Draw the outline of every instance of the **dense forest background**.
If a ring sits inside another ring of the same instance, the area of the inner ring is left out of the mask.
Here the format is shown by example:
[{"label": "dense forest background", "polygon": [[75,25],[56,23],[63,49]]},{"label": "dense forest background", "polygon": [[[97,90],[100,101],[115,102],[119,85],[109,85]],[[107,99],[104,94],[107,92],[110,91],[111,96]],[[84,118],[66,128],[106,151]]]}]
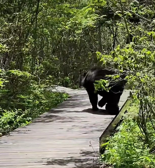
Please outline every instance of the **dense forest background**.
[{"label": "dense forest background", "polygon": [[[139,153],[146,152],[141,166],[152,164],[155,157],[147,158],[147,154],[150,156],[149,150],[154,151],[155,142],[154,135],[154,127],[155,113],[154,109],[155,67],[155,4],[154,0],[57,0],[1,0],[0,3],[1,8],[0,13],[0,110],[0,136],[15,128],[31,122],[33,118],[55,106],[67,98],[67,94],[48,92],[46,88],[56,84],[67,87],[78,88],[79,84],[79,80],[83,72],[94,66],[111,67],[127,72],[128,88],[135,91],[132,96],[138,106],[137,115],[133,115],[135,127],[140,129],[140,137],[143,141],[144,146],[148,148],[147,152],[142,149]],[[115,164],[119,167],[123,163],[128,163],[128,160],[122,160],[120,155],[119,159],[115,156],[108,153],[107,158],[109,164]],[[130,154],[139,158],[138,153],[137,155],[132,151]],[[122,158],[130,158],[124,153]],[[137,141],[139,137],[136,140],[131,138],[130,142]],[[135,162],[135,166],[140,167],[139,163]],[[116,146],[119,144],[111,143]]]},{"label": "dense forest background", "polygon": [[[101,0],[67,1],[60,0],[56,1],[52,0],[51,1],[35,0],[11,1],[1,1],[0,23],[1,27],[0,64],[2,71],[17,70],[27,72],[35,76],[37,83],[44,83],[48,80],[52,83],[60,84],[68,86],[73,85],[77,85],[77,80],[80,74],[84,71],[99,63],[96,57],[97,50],[103,54],[109,54],[118,44],[122,47],[133,40],[138,42],[145,35],[149,34],[142,29],[146,27],[150,32],[150,40],[155,35],[151,32],[154,28],[154,24],[153,20],[154,16],[153,7],[149,9],[148,5],[152,5],[153,1],[148,0],[146,1],[135,1],[131,0],[117,1],[112,0],[110,1]],[[137,45],[138,48],[142,47]]]}]

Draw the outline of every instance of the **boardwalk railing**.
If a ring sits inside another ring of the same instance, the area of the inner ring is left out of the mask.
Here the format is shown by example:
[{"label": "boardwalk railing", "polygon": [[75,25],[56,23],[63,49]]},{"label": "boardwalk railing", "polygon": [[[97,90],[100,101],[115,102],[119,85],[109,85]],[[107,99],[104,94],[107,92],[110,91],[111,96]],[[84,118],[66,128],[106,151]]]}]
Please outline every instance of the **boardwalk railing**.
[{"label": "boardwalk railing", "polygon": [[99,139],[100,147],[100,153],[103,153],[104,151],[104,149],[106,145],[105,143],[107,142],[107,137],[112,136],[115,132],[116,129],[120,124],[123,120],[123,116],[125,112],[126,114],[127,110],[127,109],[131,103],[132,99],[131,98],[127,98],[126,102],[124,104],[120,110],[119,114],[114,117],[114,118],[102,134]]}]

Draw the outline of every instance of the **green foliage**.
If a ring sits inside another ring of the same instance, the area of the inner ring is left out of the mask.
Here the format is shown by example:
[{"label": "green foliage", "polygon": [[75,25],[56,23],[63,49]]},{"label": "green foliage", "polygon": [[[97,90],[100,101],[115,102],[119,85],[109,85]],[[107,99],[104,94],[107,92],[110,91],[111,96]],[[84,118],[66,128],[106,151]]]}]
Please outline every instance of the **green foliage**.
[{"label": "green foliage", "polygon": [[0,104],[1,108],[0,113],[0,133],[6,133],[14,129],[27,124],[40,114],[51,109],[53,107],[60,103],[67,98],[68,94],[57,93],[53,93],[46,90],[47,85],[38,85],[36,79],[35,81],[35,76],[27,72],[18,70],[14,70],[2,71],[1,69],[1,78],[2,83],[0,93],[0,99],[1,103]]},{"label": "green foliage", "polygon": [[[5,79],[5,83],[2,90],[0,92],[1,107],[4,108],[8,109],[9,108],[25,109],[26,107],[26,103],[27,105],[30,103],[25,101],[31,101],[31,91],[32,93],[35,91],[33,83],[35,82],[32,80],[32,76],[30,73],[18,70],[10,70],[6,71],[3,71],[2,78]],[[37,88],[36,89],[37,91]]]},{"label": "green foliage", "polygon": [[[155,165],[155,157],[153,153],[150,153],[150,149],[148,145],[144,142],[145,137],[143,133],[140,129],[137,123],[135,120],[138,116],[138,104],[134,104],[132,108],[128,109],[130,113],[126,115],[124,120],[122,124],[119,126],[118,130],[113,137],[111,137],[106,145],[106,151],[101,157],[103,161],[107,164],[113,165],[114,168],[125,168],[123,167],[130,168],[145,168],[143,167],[153,168]],[[151,137],[153,144],[154,142],[154,137]],[[154,134],[153,130],[151,128],[150,131]],[[149,120],[147,124],[151,124]]]},{"label": "green foliage", "polygon": [[120,74],[116,74],[112,75],[106,75],[105,78],[106,79],[96,80],[94,86],[95,84],[95,91],[100,90],[106,90],[108,93],[109,91],[113,85],[114,83],[115,85],[115,83],[120,81]]},{"label": "green foliage", "polygon": [[94,40],[89,34],[87,39],[83,39],[84,35],[83,31],[96,28],[94,27],[97,17],[93,7],[93,3],[97,3],[96,1],[92,2],[88,1],[83,2],[67,0],[67,1],[29,1],[24,0],[20,2],[15,1],[11,3],[2,1],[1,6],[0,21],[1,25],[0,30],[0,69],[1,67],[0,76],[0,105],[1,109],[0,113],[1,117],[1,132],[6,132],[30,121],[39,114],[53,107],[65,99],[66,99],[67,95],[58,93],[49,93],[44,89],[54,84],[77,88],[79,75],[84,66],[86,70],[91,61],[96,59],[90,51],[90,47],[89,42]]},{"label": "green foliage", "polygon": [[109,91],[110,89],[109,87],[108,89],[109,83],[109,81],[107,80],[101,79],[103,80],[96,81],[95,86],[95,91],[100,90],[104,90]]},{"label": "green foliage", "polygon": [[[137,118],[133,123],[133,129],[136,132],[139,128],[144,136],[145,145],[149,148],[153,150],[154,146],[153,138],[154,134],[154,127],[153,123],[155,118],[154,105],[155,71],[155,47],[154,38],[155,40],[154,26],[155,6],[152,0],[144,1],[128,0],[91,0],[77,1],[67,0],[63,1],[59,0],[55,1],[40,1],[25,0],[13,2],[5,1],[1,1],[0,24],[0,84],[0,116],[1,114],[0,124],[1,132],[7,132],[23,124],[28,123],[36,116],[54,106],[66,98],[65,94],[50,93],[44,89],[54,84],[77,88],[78,83],[77,80],[82,73],[90,68],[101,64],[105,67],[110,67],[119,69],[120,73],[111,79],[116,81],[122,72],[126,70],[128,82],[127,87],[133,90],[132,97],[139,102],[139,110]],[[109,80],[101,80],[95,85],[96,89],[106,89],[109,84]],[[138,158],[139,154],[135,152],[131,141],[129,150]],[[132,137],[129,139],[135,143],[138,149],[137,138]],[[144,154],[141,147],[140,152],[146,158],[147,150]],[[123,160],[113,158],[117,163]],[[133,163],[141,166],[138,161]],[[125,157],[123,161],[129,161]],[[130,120],[128,126],[132,125]],[[133,160],[133,156],[128,155]],[[124,139],[123,143],[127,143]],[[123,152],[125,153],[124,147]]]},{"label": "green foliage", "polygon": [[35,96],[36,92],[34,92],[34,96],[32,101],[32,97],[30,101],[27,97],[24,97],[25,103],[21,105],[24,106],[25,104],[25,110],[19,109],[7,110],[1,109],[0,114],[0,133],[4,134],[9,132],[16,128],[29,124],[33,119],[37,117],[41,114],[47,111],[56,106],[63,101],[67,99],[68,95],[63,93],[53,93],[42,89],[42,91],[38,91],[37,96],[36,95]]},{"label": "green foliage", "polygon": [[149,165],[148,167],[155,167],[155,158],[150,152],[155,147],[154,139],[155,131],[154,122],[155,118],[154,105],[155,98],[154,97],[155,93],[154,92],[155,85],[154,66],[154,58],[155,52],[145,48],[141,50],[137,50],[135,45],[132,43],[122,48],[119,45],[113,52],[112,50],[111,55],[106,55],[98,54],[98,58],[103,62],[104,66],[111,66],[118,68],[121,72],[126,70],[127,75],[126,79],[128,80],[128,88],[134,91],[132,93],[132,98],[138,102],[139,106],[138,117],[137,115],[136,120],[126,119],[121,127],[119,132],[109,141],[105,160],[109,163],[117,167],[132,167],[130,168],[143,167]]},{"label": "green foliage", "polygon": [[[22,126],[29,124],[32,119],[30,114],[29,110],[23,111],[19,109],[20,110],[13,110],[15,111],[11,110],[11,111],[4,110],[1,112],[0,125],[0,133],[3,134],[7,133],[13,130],[14,129],[19,127]],[[34,112],[33,113],[34,115]]]},{"label": "green foliage", "polygon": [[[105,49],[96,52],[98,60],[102,63],[103,67],[112,68],[116,68],[120,71],[120,75],[123,71],[127,74],[126,78],[128,82],[126,87],[132,90],[131,97],[138,102],[138,111],[134,119],[129,116],[120,127],[120,131],[115,134],[113,138],[110,138],[106,152],[102,159],[108,164],[110,164],[114,167],[134,167],[155,167],[155,159],[153,154],[155,145],[154,141],[155,129],[154,125],[155,117],[154,105],[155,99],[155,94],[154,90],[155,86],[155,71],[154,32],[154,27],[153,29],[154,22],[150,20],[155,14],[154,10],[155,6],[152,1],[148,1],[148,5],[144,4],[147,2],[135,1],[117,1],[113,0],[106,4],[111,10],[111,15],[109,15],[109,21],[108,23],[109,29],[104,29],[107,31],[103,34],[109,33],[109,37],[106,38],[108,47],[103,46]],[[96,87],[104,87],[108,84],[104,82],[103,84],[101,80]],[[114,17],[114,15],[118,15],[118,18]],[[137,110],[133,109],[133,113]]]}]

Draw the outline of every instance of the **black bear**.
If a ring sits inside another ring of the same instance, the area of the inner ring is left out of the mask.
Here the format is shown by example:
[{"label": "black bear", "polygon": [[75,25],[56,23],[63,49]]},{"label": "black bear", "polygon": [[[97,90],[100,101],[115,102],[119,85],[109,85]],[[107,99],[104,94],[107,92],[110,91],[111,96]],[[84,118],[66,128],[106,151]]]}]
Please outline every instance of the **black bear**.
[{"label": "black bear", "polygon": [[[119,101],[124,89],[124,87],[127,81],[124,79],[126,76],[124,72],[117,81],[112,81],[112,79],[109,83],[109,91],[101,90],[99,90],[95,92],[95,88],[94,84],[96,80],[105,79],[105,80],[110,78],[105,75],[113,75],[117,74],[117,72],[116,70],[108,69],[97,68],[93,68],[83,75],[83,78],[81,82],[82,85],[86,90],[89,96],[90,101],[92,105],[92,109],[95,111],[98,110],[97,103],[101,107],[103,107],[106,103],[106,109],[109,113],[113,114],[117,114],[119,113],[119,109],[118,105]],[[99,102],[99,104],[98,101],[98,94],[103,97]]]}]

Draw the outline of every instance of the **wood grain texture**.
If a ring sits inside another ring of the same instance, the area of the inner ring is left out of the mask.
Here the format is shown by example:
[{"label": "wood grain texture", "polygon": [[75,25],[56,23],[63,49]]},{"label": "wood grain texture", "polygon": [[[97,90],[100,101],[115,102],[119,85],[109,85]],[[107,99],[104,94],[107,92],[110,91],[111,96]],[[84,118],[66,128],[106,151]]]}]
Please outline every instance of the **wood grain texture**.
[{"label": "wood grain texture", "polygon": [[[8,135],[4,136],[0,138],[0,168],[91,168],[95,168],[99,167],[98,161],[99,153],[99,138],[102,133],[114,117],[113,115],[108,115],[103,109],[96,113],[90,110],[91,106],[89,101],[88,96],[85,90],[74,90],[68,89],[67,91],[72,97],[65,101],[56,108],[50,111],[45,113],[36,119],[30,124],[24,127],[19,128],[13,131]],[[120,106],[123,104],[128,96],[129,92],[125,91],[121,97]]]}]

